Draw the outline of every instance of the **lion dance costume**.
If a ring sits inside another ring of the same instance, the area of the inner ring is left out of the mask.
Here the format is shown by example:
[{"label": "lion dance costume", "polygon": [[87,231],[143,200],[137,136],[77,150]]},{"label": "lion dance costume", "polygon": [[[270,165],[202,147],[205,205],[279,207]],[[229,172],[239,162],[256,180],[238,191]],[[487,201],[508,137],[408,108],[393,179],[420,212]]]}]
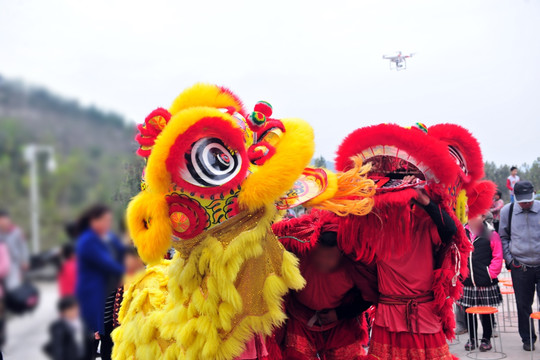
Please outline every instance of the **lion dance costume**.
[{"label": "lion dance costume", "polygon": [[[335,212],[360,213],[372,205],[360,204],[357,212],[351,204],[349,176],[340,177],[320,169],[305,169],[314,152],[313,131],[307,123],[298,119],[273,119],[271,106],[265,102],[258,103],[248,115],[238,97],[225,88],[212,85],[199,84],[181,93],[168,110],[160,108],[152,112],[138,128],[139,155],[147,159],[141,192],[130,203],[127,213],[129,232],[148,268],[126,290],[119,316],[120,326],[113,333],[115,360],[132,359],[209,359],[262,358],[271,354],[263,339],[285,320],[281,298],[291,289],[299,289],[305,286],[295,256],[285,250],[272,232],[271,227],[279,211],[304,202],[333,208]],[[177,251],[171,261],[162,259],[172,245]]]},{"label": "lion dance costume", "polygon": [[[350,134],[339,148],[336,163],[337,170],[346,170],[352,166],[351,156],[359,156],[373,167],[368,177],[378,183],[373,211],[365,217],[350,216],[340,223],[338,242],[343,249],[365,263],[375,263],[377,268],[379,295],[368,359],[452,359],[445,338],[452,338],[454,326],[453,303],[460,295],[462,289],[458,278],[467,274],[467,259],[470,249],[462,224],[466,222],[467,203],[470,216],[474,217],[488,210],[494,190],[493,183],[479,180],[483,177],[483,162],[478,142],[468,131],[458,125],[444,124],[433,126],[429,130],[422,124],[409,128],[387,124],[358,129]],[[411,205],[411,200],[417,197],[415,187],[423,187],[432,200],[428,206]],[[404,176],[415,176],[417,181],[411,184],[403,181]]]}]

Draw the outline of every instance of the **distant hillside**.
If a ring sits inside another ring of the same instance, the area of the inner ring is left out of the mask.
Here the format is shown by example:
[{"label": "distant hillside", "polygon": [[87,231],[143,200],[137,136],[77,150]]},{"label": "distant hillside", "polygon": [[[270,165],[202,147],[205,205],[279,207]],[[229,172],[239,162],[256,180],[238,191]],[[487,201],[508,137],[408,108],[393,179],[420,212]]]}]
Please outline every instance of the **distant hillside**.
[{"label": "distant hillside", "polygon": [[104,112],[95,107],[81,107],[76,100],[65,99],[55,95],[44,88],[30,87],[18,82],[8,81],[0,77],[0,118],[10,118],[19,120],[23,128],[28,129],[34,140],[40,143],[53,143],[61,153],[67,153],[77,149],[99,149],[106,152],[113,151],[119,151],[123,153],[132,153],[137,148],[133,139],[135,128],[132,123],[128,124],[123,117],[117,114]]},{"label": "distant hillside", "polygon": [[75,101],[62,98],[43,88],[28,86],[21,83],[0,78],[0,208],[7,208],[22,227],[29,232],[28,167],[22,156],[22,148],[30,143],[54,146],[58,168],[54,173],[48,173],[43,165],[40,169],[40,183],[42,222],[42,238],[47,247],[64,240],[63,227],[66,222],[73,220],[82,209],[95,202],[104,202],[112,206],[120,218],[130,197],[137,193],[142,163],[134,154],[137,146],[134,140],[135,124],[127,122],[121,115],[105,112],[95,107],[82,107]]}]

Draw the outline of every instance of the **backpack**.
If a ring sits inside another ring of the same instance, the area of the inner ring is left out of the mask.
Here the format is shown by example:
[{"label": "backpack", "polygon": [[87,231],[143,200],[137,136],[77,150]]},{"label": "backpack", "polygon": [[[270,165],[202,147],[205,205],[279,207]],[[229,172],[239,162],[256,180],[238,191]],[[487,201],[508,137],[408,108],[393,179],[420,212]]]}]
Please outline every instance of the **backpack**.
[{"label": "backpack", "polygon": [[513,201],[510,205],[509,212],[508,225],[507,230],[510,241],[511,241],[511,231],[512,219],[514,207],[514,203]]}]

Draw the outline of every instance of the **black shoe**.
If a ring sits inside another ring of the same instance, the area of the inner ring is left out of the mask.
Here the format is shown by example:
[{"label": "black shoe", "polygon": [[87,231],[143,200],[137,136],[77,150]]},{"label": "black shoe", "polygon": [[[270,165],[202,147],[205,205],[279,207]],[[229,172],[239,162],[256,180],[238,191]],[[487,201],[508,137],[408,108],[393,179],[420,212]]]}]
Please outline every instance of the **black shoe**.
[{"label": "black shoe", "polygon": [[532,346],[528,343],[524,343],[523,346],[523,350],[528,351],[534,351],[535,349],[535,347],[533,343]]},{"label": "black shoe", "polygon": [[474,342],[472,344],[469,339],[464,347],[466,351],[471,351],[476,349],[476,346]]},{"label": "black shoe", "polygon": [[491,350],[492,348],[492,346],[489,340],[485,339],[482,339],[480,344],[479,349],[481,352],[485,352]]}]

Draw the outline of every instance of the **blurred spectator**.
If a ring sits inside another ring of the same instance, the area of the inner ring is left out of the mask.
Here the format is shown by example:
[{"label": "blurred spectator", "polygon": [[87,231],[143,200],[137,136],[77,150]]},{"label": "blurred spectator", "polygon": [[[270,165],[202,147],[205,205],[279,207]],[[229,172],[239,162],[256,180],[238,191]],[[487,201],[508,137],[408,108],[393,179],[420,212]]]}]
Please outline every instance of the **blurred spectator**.
[{"label": "blurred spectator", "polygon": [[483,217],[485,225],[487,225],[492,232],[494,229],[494,217],[492,213],[488,211]]},{"label": "blurred spectator", "polygon": [[50,332],[51,338],[44,348],[45,353],[53,360],[83,360],[92,359],[93,356],[92,349],[93,342],[87,331],[85,331],[84,326],[79,317],[79,307],[76,298],[69,296],[61,298],[58,304],[58,309],[60,313],[60,318],[53,323],[50,327]]},{"label": "blurred spectator", "polygon": [[9,251],[6,243],[0,240],[0,355],[5,341],[5,320],[6,316],[4,291],[3,286],[4,281],[7,276],[9,272],[10,264]]},{"label": "blurred spectator", "polygon": [[76,292],[81,308],[82,317],[86,327],[94,333],[97,341],[104,333],[104,316],[105,302],[107,295],[117,288],[124,270],[123,259],[125,249],[121,242],[111,231],[111,226],[113,219],[112,213],[108,207],[103,205],[95,205],[87,210],[81,217],[79,221],[79,227],[80,235],[77,241],[76,251],[77,257],[77,279]]},{"label": "blurred spectator", "polygon": [[65,225],[64,229],[66,234],[68,238],[71,242],[75,243],[79,235],[79,226],[77,222],[70,222]]},{"label": "blurred spectator", "polygon": [[8,292],[17,288],[22,285],[24,279],[25,273],[28,269],[29,265],[29,252],[26,241],[20,228],[17,227],[12,221],[8,212],[0,209],[0,242],[6,243],[9,252],[10,264],[9,271],[5,279],[4,283],[6,291]]},{"label": "blurred spectator", "polygon": [[517,167],[513,166],[512,166],[510,170],[510,174],[507,179],[506,187],[508,188],[510,195],[510,202],[514,202],[514,187],[516,183],[520,181],[520,177],[517,175],[518,171]]},{"label": "blurred spectator", "polygon": [[113,343],[111,337],[112,331],[119,325],[118,320],[118,313],[123,297],[124,291],[130,284],[136,274],[146,267],[138,255],[136,248],[133,246],[129,246],[126,251],[124,263],[126,271],[123,284],[109,295],[106,301],[104,325],[105,333],[101,340],[101,360],[111,360]]},{"label": "blurred spectator", "polygon": [[493,224],[495,231],[499,231],[500,216],[500,212],[504,205],[504,201],[502,199],[502,194],[500,190],[497,190],[494,196],[493,202],[490,211],[492,213],[493,217]]},{"label": "blurred spectator", "polygon": [[74,247],[71,243],[67,243],[62,246],[61,261],[60,269],[58,274],[58,278],[59,292],[61,297],[70,296],[74,296],[75,294],[76,281],[77,271],[76,259],[74,251]]},{"label": "blurred spectator", "polygon": [[531,312],[536,288],[540,281],[540,234],[540,201],[535,200],[535,192],[532,184],[528,181],[520,181],[515,184],[514,190],[516,203],[506,204],[501,211],[500,234],[502,241],[506,266],[510,269],[517,306],[519,333],[523,343],[523,350],[532,351],[536,340],[536,334],[532,323],[532,345],[530,340],[529,319]]},{"label": "blurred spectator", "polygon": [[[463,282],[464,288],[462,297],[456,303],[465,310],[470,307],[477,306],[493,306],[497,307],[502,301],[502,296],[499,288],[497,279],[502,267],[503,254],[501,241],[499,235],[493,231],[491,227],[485,224],[485,216],[480,216],[469,220],[469,224],[465,227],[467,235],[474,248],[469,258],[468,264],[469,270],[469,275]],[[482,324],[483,334],[479,349],[483,352],[491,350],[492,326],[494,320],[491,315],[481,315],[480,318]],[[467,314],[468,318],[469,335],[469,339],[464,348],[468,351],[475,349],[478,345],[478,327],[476,315],[471,314]]]}]

